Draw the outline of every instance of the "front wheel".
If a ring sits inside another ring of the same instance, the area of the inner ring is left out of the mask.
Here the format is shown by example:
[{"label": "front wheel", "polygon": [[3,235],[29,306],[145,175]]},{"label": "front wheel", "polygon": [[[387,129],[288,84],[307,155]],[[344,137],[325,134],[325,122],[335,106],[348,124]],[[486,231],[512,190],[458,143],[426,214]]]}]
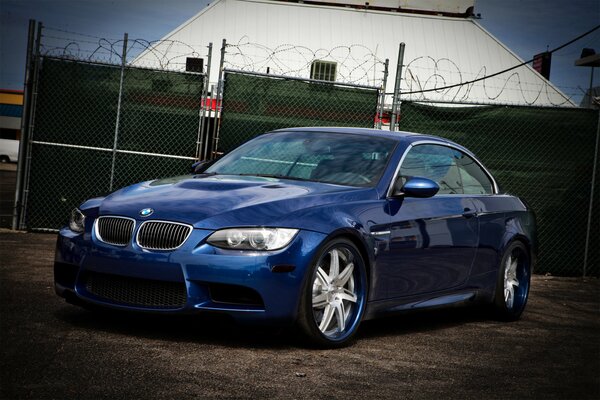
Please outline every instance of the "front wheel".
[{"label": "front wheel", "polygon": [[524,309],[527,302],[529,292],[531,269],[530,257],[527,249],[523,243],[517,241],[510,244],[505,251],[502,258],[499,270],[494,304],[498,318],[505,320],[515,320],[519,319]]},{"label": "front wheel", "polygon": [[308,271],[308,278],[302,293],[299,316],[299,325],[303,333],[312,343],[322,347],[341,347],[348,344],[356,332],[364,312],[367,295],[367,283],[365,263],[359,251],[353,243],[345,239],[335,239],[324,245]]}]

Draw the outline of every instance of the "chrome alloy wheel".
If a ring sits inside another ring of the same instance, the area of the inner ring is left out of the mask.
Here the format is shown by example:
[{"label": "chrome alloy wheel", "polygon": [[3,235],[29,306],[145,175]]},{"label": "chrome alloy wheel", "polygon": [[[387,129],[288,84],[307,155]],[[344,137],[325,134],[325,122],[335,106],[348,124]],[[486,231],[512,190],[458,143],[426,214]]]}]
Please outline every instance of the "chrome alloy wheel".
[{"label": "chrome alloy wheel", "polygon": [[322,334],[329,338],[335,338],[344,334],[346,330],[353,321],[359,293],[355,284],[355,270],[354,257],[351,251],[344,247],[339,246],[333,248],[321,259],[321,263],[316,268],[312,285],[312,303],[313,315],[315,322]]},{"label": "chrome alloy wheel", "polygon": [[531,259],[527,248],[521,241],[514,241],[505,249],[500,263],[494,300],[495,307],[497,316],[501,319],[506,320],[515,320],[519,318],[525,307],[527,302],[529,291],[531,268]]},{"label": "chrome alloy wheel", "polygon": [[517,272],[518,260],[513,251],[508,258],[507,256],[504,272],[504,299],[507,309],[513,309],[514,306],[515,294],[517,291],[519,286],[519,282],[517,278]]}]

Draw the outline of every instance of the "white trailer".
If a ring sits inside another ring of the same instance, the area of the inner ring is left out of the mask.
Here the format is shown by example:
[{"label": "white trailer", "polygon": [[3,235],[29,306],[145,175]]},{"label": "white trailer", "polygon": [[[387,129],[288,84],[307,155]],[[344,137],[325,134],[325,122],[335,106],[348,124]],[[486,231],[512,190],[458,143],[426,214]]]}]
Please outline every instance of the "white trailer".
[{"label": "white trailer", "polygon": [[0,139],[0,163],[14,162],[18,162],[19,146],[19,140],[4,139]]}]

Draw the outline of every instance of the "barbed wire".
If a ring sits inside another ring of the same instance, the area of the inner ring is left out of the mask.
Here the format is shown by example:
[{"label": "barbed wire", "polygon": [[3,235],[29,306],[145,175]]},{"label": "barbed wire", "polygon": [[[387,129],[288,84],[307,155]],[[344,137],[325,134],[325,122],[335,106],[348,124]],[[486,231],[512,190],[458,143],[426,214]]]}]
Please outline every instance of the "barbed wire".
[{"label": "barbed wire", "polygon": [[378,58],[374,52],[365,46],[357,44],[346,46],[338,46],[328,49],[324,48],[312,49],[305,46],[290,44],[282,44],[273,48],[261,44],[250,42],[247,37],[243,37],[235,44],[227,43],[224,63],[225,67],[242,71],[260,72],[264,73],[268,71],[273,74],[293,77],[310,78],[311,68],[315,61],[329,61],[337,63],[336,70],[336,81],[347,83],[381,87],[383,80],[383,73],[385,61]]},{"label": "barbed wire", "polygon": [[[113,39],[78,33],[56,28],[44,27],[40,48],[40,55],[92,62],[99,62],[113,64],[121,64],[122,60],[124,39]],[[151,41],[143,39],[131,39],[127,41],[126,61],[130,61],[131,65],[154,68],[164,70],[183,70],[185,66],[186,57],[202,57],[198,50],[206,46],[188,44],[174,40],[157,40]]]},{"label": "barbed wire", "polygon": [[[458,64],[448,58],[435,59],[429,56],[421,56],[413,59],[404,66],[401,94],[404,100],[432,100],[439,99],[459,102],[470,101],[494,101],[508,97],[511,92],[528,105],[535,105],[541,102],[555,106],[572,105],[571,96],[562,93],[543,80],[533,83],[521,77],[521,73],[514,71],[503,76],[498,75],[485,79],[487,75],[487,66],[482,66],[476,73],[462,71]],[[530,70],[527,74],[533,74]]]},{"label": "barbed wire", "polygon": [[141,52],[133,62],[134,65],[156,65],[160,69],[170,69],[170,67],[177,65],[185,65],[185,61],[187,57],[197,58],[205,56],[198,51],[206,46],[196,46],[187,44],[177,40],[164,40],[148,41],[141,39],[136,39],[132,44],[139,46]]},{"label": "barbed wire", "polygon": [[[463,78],[469,77],[469,79],[481,76],[481,71],[475,72],[464,71],[457,67],[453,70],[440,67],[440,59],[435,67],[432,67],[420,65],[411,65],[411,71],[417,70],[424,71],[430,75],[434,73],[441,73],[456,74],[458,70]],[[539,82],[521,81],[521,86],[524,87],[530,86],[536,88],[534,92],[538,92],[541,85]],[[572,91],[578,91],[579,88],[575,86],[554,85],[552,85],[563,92]],[[486,87],[499,89],[503,85],[497,86],[487,84]],[[502,78],[496,78],[496,81],[501,82],[506,80]],[[522,88],[521,91],[526,92],[531,92],[533,91]],[[418,57],[412,60],[414,61],[421,58],[427,58],[423,56],[424,57]],[[487,81],[494,81],[493,77]],[[507,88],[507,90],[513,90],[515,89]],[[435,63],[435,59],[431,60]],[[442,60],[448,60],[447,58]]]},{"label": "barbed wire", "polygon": [[[562,93],[549,83],[537,78],[534,84],[522,74],[534,74],[530,70],[518,72],[515,68],[502,74],[496,73],[489,75],[487,66],[483,66],[477,71],[466,71],[450,58],[435,59],[430,56],[419,56],[404,65],[401,91],[403,100],[414,100],[483,101],[513,102],[518,98],[520,103],[531,105],[546,104],[557,106],[572,105],[572,99],[581,95],[576,88],[571,88],[570,93]],[[382,87],[385,62],[376,55],[377,51],[358,44],[315,49],[300,45],[282,44],[273,48],[250,41],[248,37],[244,37],[234,44],[227,43],[224,67],[231,69],[303,78],[310,78],[311,68],[316,60],[336,62],[336,82]],[[44,26],[40,54],[53,57],[121,65],[124,39],[111,39]],[[127,42],[127,60],[131,66],[183,71],[187,57],[200,58],[206,46],[189,44],[175,40],[158,40],[132,39]]]},{"label": "barbed wire", "polygon": [[[432,88],[414,90],[410,90],[404,95],[423,95],[424,93],[448,91],[455,88],[462,88],[463,86],[469,88],[469,86],[479,82],[484,82],[488,79],[503,75],[509,72],[514,71],[528,64],[532,63],[535,59],[530,59],[530,60],[519,63],[503,70],[498,71],[489,75],[485,74],[482,76],[469,81],[462,81],[458,83],[448,84],[444,84],[440,87],[436,85]],[[552,54],[559,51],[564,48],[600,29],[600,25],[598,25],[593,28],[583,33],[569,41],[551,50],[547,51],[547,53]],[[555,103],[549,99],[551,104],[558,106],[563,104],[570,103],[570,99],[565,99],[565,101],[559,104]],[[515,73],[512,73],[506,80],[507,83]],[[547,83],[545,91],[548,96]],[[564,98],[561,93],[557,92],[560,96]]]}]

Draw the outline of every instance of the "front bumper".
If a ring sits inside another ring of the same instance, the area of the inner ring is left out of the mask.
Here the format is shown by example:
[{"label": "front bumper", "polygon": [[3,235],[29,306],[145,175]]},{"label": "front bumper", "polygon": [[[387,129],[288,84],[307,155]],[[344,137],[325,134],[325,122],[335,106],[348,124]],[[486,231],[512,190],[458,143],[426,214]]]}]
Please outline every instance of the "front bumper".
[{"label": "front bumper", "polygon": [[[324,234],[302,230],[287,247],[279,251],[267,252],[222,250],[207,244],[206,239],[213,231],[194,229],[184,245],[174,251],[151,251],[140,248],[134,241],[123,247],[106,244],[97,239],[89,225],[84,234],[77,234],[65,227],[61,230],[58,237],[55,259],[55,290],[59,296],[111,308],[134,311],[181,314],[211,311],[226,313],[240,321],[248,320],[253,322],[288,323],[296,319],[299,301],[306,272],[319,246],[325,238]],[[290,272],[272,272],[275,266],[283,266]]]}]

